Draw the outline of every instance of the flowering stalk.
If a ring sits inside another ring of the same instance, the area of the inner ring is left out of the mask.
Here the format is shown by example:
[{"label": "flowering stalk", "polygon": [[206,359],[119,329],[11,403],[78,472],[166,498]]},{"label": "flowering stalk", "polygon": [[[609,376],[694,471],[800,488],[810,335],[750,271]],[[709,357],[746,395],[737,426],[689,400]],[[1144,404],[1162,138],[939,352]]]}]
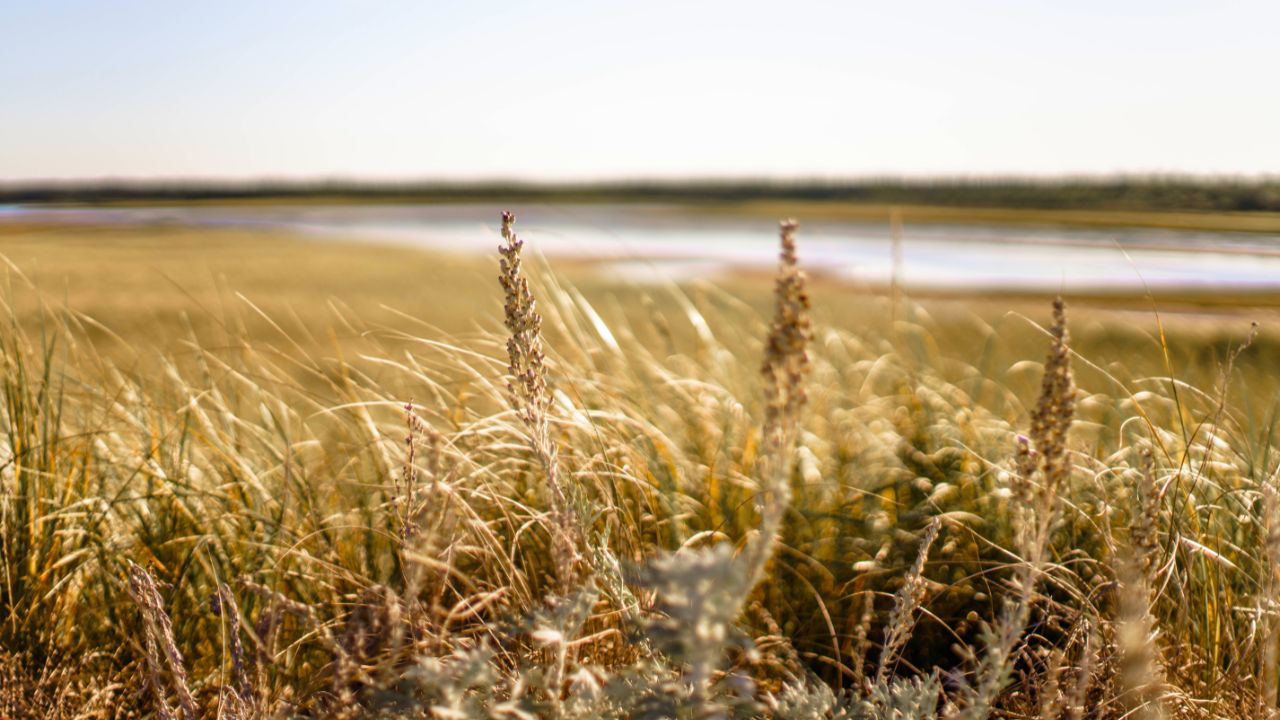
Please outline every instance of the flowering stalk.
[{"label": "flowering stalk", "polygon": [[551,397],[547,384],[540,315],[526,277],[522,273],[521,250],[524,244],[513,231],[514,213],[503,211],[501,231],[503,243],[500,247],[500,283],[504,293],[504,322],[510,334],[507,342],[509,379],[507,385],[509,403],[528,431],[529,443],[545,474],[551,502],[552,520],[552,548],[561,587],[572,586],[581,557],[579,550],[581,539],[566,489],[562,484],[555,443],[550,436],[548,414]]},{"label": "flowering stalk", "polygon": [[748,552],[750,588],[760,579],[770,556],[791,498],[790,471],[800,412],[806,401],[804,384],[810,369],[808,350],[811,332],[805,274],[798,268],[795,234],[798,225],[793,219],[780,222],[780,257],[774,292],[775,314],[767,339],[762,369],[765,397],[765,413],[761,444],[761,491],[756,499],[761,521],[759,533]]}]

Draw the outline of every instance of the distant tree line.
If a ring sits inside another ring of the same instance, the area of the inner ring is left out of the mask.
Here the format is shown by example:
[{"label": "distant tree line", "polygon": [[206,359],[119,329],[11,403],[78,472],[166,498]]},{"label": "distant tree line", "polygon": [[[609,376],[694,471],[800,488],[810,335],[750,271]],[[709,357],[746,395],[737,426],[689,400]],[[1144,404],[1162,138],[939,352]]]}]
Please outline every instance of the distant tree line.
[{"label": "distant tree line", "polygon": [[502,200],[537,201],[726,202],[758,200],[810,200],[854,203],[1045,209],[1252,212],[1280,212],[1280,176],[1263,178],[1213,178],[1178,176],[1116,176],[1043,179],[1016,178],[868,179],[840,181],[714,180],[671,181],[657,180],[550,183],[506,181],[474,182],[257,182],[253,183],[109,181],[0,184],[0,203],[93,203],[135,201],[193,201],[263,199],[299,200],[326,198],[359,201],[475,202]]}]

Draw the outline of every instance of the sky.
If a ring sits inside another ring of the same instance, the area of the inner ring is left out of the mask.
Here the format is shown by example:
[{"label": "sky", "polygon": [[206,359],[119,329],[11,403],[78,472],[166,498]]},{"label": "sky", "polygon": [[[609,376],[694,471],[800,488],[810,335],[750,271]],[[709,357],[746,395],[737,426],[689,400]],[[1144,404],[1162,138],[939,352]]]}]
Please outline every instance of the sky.
[{"label": "sky", "polygon": [[0,0],[0,181],[75,178],[549,179],[722,177],[841,178],[874,175],[1035,175],[1133,173],[1276,174],[1280,166],[1280,3],[1271,0],[849,1],[649,0],[642,2],[387,0],[222,0],[215,2]]}]

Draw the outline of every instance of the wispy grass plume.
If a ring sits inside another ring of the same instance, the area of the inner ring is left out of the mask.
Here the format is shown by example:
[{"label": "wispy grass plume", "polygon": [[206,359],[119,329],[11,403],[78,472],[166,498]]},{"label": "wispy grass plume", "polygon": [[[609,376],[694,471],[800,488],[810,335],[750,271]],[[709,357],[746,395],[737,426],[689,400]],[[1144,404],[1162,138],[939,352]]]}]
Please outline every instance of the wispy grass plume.
[{"label": "wispy grass plume", "polygon": [[529,443],[544,472],[552,509],[552,544],[557,575],[562,586],[573,586],[581,559],[581,535],[559,465],[556,444],[550,433],[548,413],[552,396],[548,387],[542,333],[542,321],[527,279],[523,276],[521,252],[523,244],[513,230],[515,215],[509,211],[503,213],[501,231],[504,244],[499,247],[501,272],[499,278],[504,294],[504,322],[510,334],[506,344],[509,361],[508,397],[512,407],[528,431]]}]

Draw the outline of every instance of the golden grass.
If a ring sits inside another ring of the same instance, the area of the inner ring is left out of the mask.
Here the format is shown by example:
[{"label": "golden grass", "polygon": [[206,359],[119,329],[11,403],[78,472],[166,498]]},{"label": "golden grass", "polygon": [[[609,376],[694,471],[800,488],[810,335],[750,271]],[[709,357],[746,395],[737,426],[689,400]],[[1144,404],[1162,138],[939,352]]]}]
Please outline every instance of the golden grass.
[{"label": "golden grass", "polygon": [[[892,717],[1185,717],[1264,717],[1275,710],[1274,598],[1277,338],[1267,327],[1242,354],[1253,311],[1185,319],[1091,306],[1072,310],[1069,346],[1047,303],[1027,303],[1031,321],[996,303],[894,300],[830,285],[806,288],[784,261],[776,304],[767,285],[745,277],[718,287],[627,288],[582,275],[567,282],[530,263],[509,281],[526,310],[538,309],[538,419],[521,419],[528,403],[512,405],[507,366],[516,364],[504,326],[497,262],[315,241],[284,234],[174,227],[76,230],[9,226],[0,245],[15,265],[6,299],[16,312],[0,343],[0,649],[11,667],[0,675],[0,712],[33,717],[139,717],[166,706],[208,717]],[[564,573],[556,538],[567,521],[580,539],[582,572]],[[571,514],[548,486],[548,455],[570,491]],[[1050,398],[1033,414],[1050,346]],[[758,586],[753,546],[770,549]],[[773,380],[759,371],[774,346]],[[1135,546],[1156,557],[1127,564]]]}]

